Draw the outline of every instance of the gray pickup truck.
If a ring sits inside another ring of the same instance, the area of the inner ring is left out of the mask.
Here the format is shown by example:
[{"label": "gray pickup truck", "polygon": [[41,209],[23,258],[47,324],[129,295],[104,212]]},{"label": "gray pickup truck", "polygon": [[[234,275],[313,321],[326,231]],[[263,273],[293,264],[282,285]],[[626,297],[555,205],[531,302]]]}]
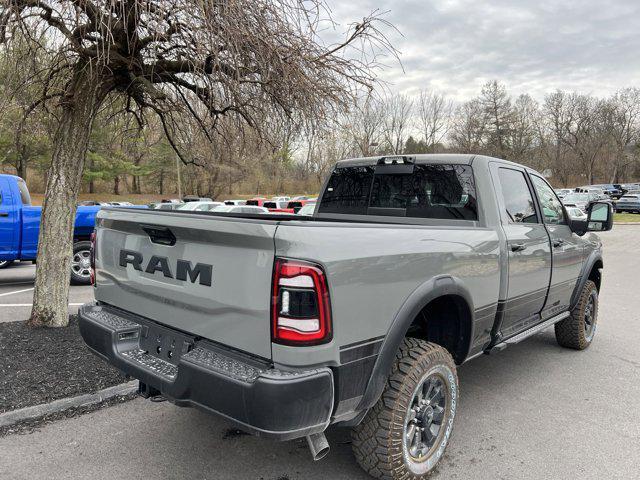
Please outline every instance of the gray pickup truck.
[{"label": "gray pickup truck", "polygon": [[592,203],[587,221],[571,220],[545,178],[529,168],[499,159],[469,155],[419,155],[352,159],[339,162],[327,180],[313,216],[112,209],[99,211],[92,253],[96,301],[80,308],[80,332],[91,350],[140,382],[140,394],[147,397],[161,396],[179,406],[193,406],[221,416],[250,433],[282,440],[306,437],[315,460],[323,457],[330,449],[323,433],[330,424],[352,427],[353,450],[358,463],[372,476],[392,479],[421,478],[429,474],[442,457],[450,437],[459,398],[456,366],[482,354],[497,352],[553,325],[560,346],[584,350],[594,339],[602,267],[601,244],[594,232],[612,228],[613,211],[609,203]]}]

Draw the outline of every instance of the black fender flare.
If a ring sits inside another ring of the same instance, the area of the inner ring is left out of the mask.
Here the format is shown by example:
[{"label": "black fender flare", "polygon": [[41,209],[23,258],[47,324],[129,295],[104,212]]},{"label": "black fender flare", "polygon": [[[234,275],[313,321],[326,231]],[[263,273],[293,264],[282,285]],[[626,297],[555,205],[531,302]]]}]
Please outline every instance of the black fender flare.
[{"label": "black fender flare", "polygon": [[571,297],[570,310],[573,310],[579,301],[580,295],[587,281],[592,270],[598,261],[602,266],[603,264],[602,256],[600,250],[593,250],[585,261],[582,267],[580,275]]},{"label": "black fender flare", "polygon": [[[378,400],[384,388],[389,373],[392,367],[395,356],[410,326],[421,310],[433,300],[446,295],[457,295],[464,299],[469,309],[471,317],[470,333],[469,338],[473,338],[473,321],[474,309],[471,294],[460,279],[447,275],[433,277],[422,284],[411,293],[397,312],[385,337],[363,396],[356,410],[363,410],[371,408]],[[469,345],[467,345],[465,355],[468,354]]]}]

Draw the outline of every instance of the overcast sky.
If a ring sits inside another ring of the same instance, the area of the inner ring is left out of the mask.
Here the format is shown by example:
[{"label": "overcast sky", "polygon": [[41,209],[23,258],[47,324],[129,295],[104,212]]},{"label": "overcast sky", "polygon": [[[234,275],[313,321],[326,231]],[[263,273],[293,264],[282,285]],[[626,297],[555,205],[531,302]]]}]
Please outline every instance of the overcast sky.
[{"label": "overcast sky", "polygon": [[604,96],[623,86],[640,86],[640,0],[328,0],[335,20],[345,27],[351,21],[356,21],[372,10],[389,11],[385,18],[394,24],[401,34],[389,30],[389,37],[400,52],[404,70],[389,58],[390,67],[381,75],[392,84],[391,89],[409,94],[424,88],[437,89],[459,100],[465,100],[476,95],[485,81],[495,79],[504,82],[512,95],[527,92],[540,99],[547,93],[559,88]]}]

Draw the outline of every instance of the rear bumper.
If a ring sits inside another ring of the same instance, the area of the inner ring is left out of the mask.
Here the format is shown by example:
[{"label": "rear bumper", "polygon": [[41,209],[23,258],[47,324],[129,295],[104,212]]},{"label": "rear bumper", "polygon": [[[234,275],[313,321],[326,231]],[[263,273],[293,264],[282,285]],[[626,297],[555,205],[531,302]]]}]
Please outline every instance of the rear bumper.
[{"label": "rear bumper", "polygon": [[[256,435],[285,440],[296,438],[323,431],[328,426],[333,406],[334,386],[330,368],[321,368],[304,371],[277,371],[265,360],[234,351],[162,326],[152,321],[107,305],[87,304],[79,309],[79,326],[81,334],[90,349],[122,371],[161,392],[168,399],[179,406],[192,406],[223,416],[244,430]],[[164,348],[169,340],[175,352],[170,360],[148,354],[149,345],[156,341]]]}]

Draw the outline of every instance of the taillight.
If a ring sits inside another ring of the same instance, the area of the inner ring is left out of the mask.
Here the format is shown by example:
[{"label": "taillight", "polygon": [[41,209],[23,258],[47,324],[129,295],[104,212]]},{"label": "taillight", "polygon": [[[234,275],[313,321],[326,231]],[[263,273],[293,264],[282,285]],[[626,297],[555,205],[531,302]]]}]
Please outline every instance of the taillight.
[{"label": "taillight", "polygon": [[276,258],[274,267],[272,301],[272,338],[274,342],[292,345],[314,345],[329,342],[332,337],[330,304],[328,287],[326,277],[321,266],[309,262]]},{"label": "taillight", "polygon": [[90,278],[91,284],[95,286],[95,262],[96,240],[96,233],[97,232],[93,231],[90,236]]}]

